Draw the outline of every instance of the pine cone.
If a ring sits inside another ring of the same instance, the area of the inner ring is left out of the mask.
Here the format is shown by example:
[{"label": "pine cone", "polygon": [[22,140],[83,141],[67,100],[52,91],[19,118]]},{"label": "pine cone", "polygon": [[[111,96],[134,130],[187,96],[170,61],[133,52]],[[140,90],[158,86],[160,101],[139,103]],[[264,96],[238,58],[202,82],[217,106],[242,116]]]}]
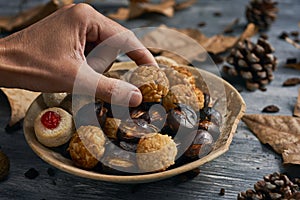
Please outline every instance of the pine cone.
[{"label": "pine cone", "polygon": [[273,21],[276,19],[278,10],[277,6],[277,2],[275,2],[271,0],[251,0],[249,5],[246,8],[246,17],[249,23],[253,23],[258,26],[261,30],[268,29]]},{"label": "pine cone", "polygon": [[267,40],[262,37],[260,37],[257,42],[257,44],[252,43],[249,39],[244,40],[239,42],[236,47],[232,50],[230,54],[227,58],[228,63],[234,66],[234,68],[223,68],[224,72],[230,75],[237,75],[241,77],[245,80],[247,89],[252,91],[258,89],[265,90],[265,86],[271,82],[274,78],[273,72],[276,68],[277,64],[277,58],[272,54],[275,50]]}]

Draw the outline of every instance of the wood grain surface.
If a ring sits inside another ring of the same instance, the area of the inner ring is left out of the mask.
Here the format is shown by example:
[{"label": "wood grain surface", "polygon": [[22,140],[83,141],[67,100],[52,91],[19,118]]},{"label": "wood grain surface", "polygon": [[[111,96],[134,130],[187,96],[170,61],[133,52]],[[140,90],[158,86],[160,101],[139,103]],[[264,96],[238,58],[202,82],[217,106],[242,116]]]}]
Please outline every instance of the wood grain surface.
[{"label": "wood grain surface", "polygon": [[[0,142],[1,150],[7,154],[11,162],[11,169],[8,179],[0,183],[0,200],[21,199],[30,199],[34,200],[47,199],[104,199],[108,200],[125,199],[141,199],[160,200],[183,199],[189,200],[210,199],[215,200],[236,199],[239,192],[253,187],[253,184],[267,174],[278,171],[293,177],[300,176],[300,166],[282,166],[282,158],[266,145],[262,145],[258,140],[249,130],[244,123],[240,122],[229,151],[216,159],[200,167],[201,173],[193,179],[182,183],[179,177],[152,183],[133,185],[116,184],[77,177],[55,169],[55,175],[50,177],[46,170],[52,167],[40,159],[30,148],[26,142],[22,130],[9,133],[5,132],[5,125],[9,119],[9,106],[6,100],[0,97]],[[300,8],[300,1],[280,0],[278,5],[279,9],[278,18],[267,33],[276,50],[275,54],[279,60],[279,65],[275,73],[275,80],[268,86],[266,92],[259,91],[251,92],[244,90],[241,93],[247,105],[247,114],[258,113],[267,105],[276,104],[281,110],[275,114],[292,115],[294,106],[297,99],[299,86],[287,87],[282,87],[282,83],[288,78],[300,76],[300,72],[294,69],[285,68],[284,63],[288,57],[299,57],[299,50],[276,37],[283,31],[299,31],[298,23],[300,19],[298,12]],[[240,18],[240,22],[233,35],[241,32],[246,22],[244,15],[244,8],[248,1],[232,0],[200,0],[191,8],[177,12],[173,18],[169,18],[159,15],[148,15],[135,20],[120,23],[129,28],[136,28],[144,26],[156,26],[163,24],[180,28],[197,28],[197,24],[202,21],[206,21],[206,26],[200,28],[205,34],[210,35],[221,33],[226,26],[236,18]],[[19,1],[10,1],[0,0],[0,14],[6,15],[17,12]],[[39,176],[32,180],[24,177],[24,173],[31,168],[35,168],[39,172]],[[106,14],[110,8],[114,10],[114,6],[107,6],[107,0],[105,6],[101,7],[101,1],[95,1],[95,8]],[[39,0],[28,0],[28,6],[34,5]],[[221,188],[225,188],[225,195],[220,197],[219,193]],[[219,10],[223,16],[217,17],[212,14]],[[2,37],[8,34],[2,33]],[[235,84],[236,87],[242,87]]]}]

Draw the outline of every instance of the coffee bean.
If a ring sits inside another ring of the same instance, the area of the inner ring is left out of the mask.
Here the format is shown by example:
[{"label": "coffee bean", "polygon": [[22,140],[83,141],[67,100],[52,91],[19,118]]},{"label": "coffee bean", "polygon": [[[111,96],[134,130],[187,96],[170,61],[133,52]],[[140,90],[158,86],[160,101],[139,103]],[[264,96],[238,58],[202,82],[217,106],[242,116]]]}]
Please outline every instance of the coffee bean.
[{"label": "coffee bean", "polygon": [[298,37],[299,36],[299,32],[297,31],[292,31],[291,30],[290,35],[294,37]]},{"label": "coffee bean", "polygon": [[288,37],[289,37],[288,33],[284,31],[285,32],[282,32],[279,36],[278,35],[279,39],[284,39]]},{"label": "coffee bean", "polygon": [[287,58],[286,63],[287,64],[293,64],[297,63],[297,58]]},{"label": "coffee bean", "polygon": [[294,78],[290,78],[285,81],[284,80],[283,86],[294,86],[298,84],[300,84],[300,78],[296,77]]},{"label": "coffee bean", "polygon": [[31,179],[35,179],[38,175],[39,177],[39,173],[35,168],[31,168],[26,172],[24,173],[26,174],[24,174],[26,178]]},{"label": "coffee bean", "polygon": [[224,196],[225,194],[225,189],[223,188],[221,188],[219,194],[220,196]]},{"label": "coffee bean", "polygon": [[279,112],[280,109],[275,105],[270,105],[266,106],[265,108],[263,108],[262,112],[269,113],[274,113]]},{"label": "coffee bean", "polygon": [[222,15],[222,13],[218,11],[217,11],[212,14],[217,17],[223,16]]},{"label": "coffee bean", "polygon": [[199,28],[200,27],[202,27],[206,26],[206,22],[202,22],[204,21],[198,23]]}]

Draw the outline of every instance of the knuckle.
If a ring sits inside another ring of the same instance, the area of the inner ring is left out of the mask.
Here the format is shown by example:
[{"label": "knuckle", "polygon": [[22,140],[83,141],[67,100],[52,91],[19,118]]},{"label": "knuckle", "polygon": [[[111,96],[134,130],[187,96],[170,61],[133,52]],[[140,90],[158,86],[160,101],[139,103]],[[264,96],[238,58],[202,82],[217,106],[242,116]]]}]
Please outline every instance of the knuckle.
[{"label": "knuckle", "polygon": [[95,11],[93,7],[85,3],[79,3],[75,5],[71,8],[71,12],[73,16],[74,16],[80,19],[86,19],[88,16],[89,15]]}]

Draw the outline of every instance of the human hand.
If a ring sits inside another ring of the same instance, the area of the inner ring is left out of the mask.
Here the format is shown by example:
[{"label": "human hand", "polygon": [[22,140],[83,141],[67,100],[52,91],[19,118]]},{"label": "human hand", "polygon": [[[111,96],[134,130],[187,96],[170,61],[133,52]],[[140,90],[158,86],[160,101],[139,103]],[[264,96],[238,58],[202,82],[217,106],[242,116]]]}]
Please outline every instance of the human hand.
[{"label": "human hand", "polygon": [[[123,81],[105,77],[101,74],[108,68],[119,51],[125,51],[126,54],[139,65],[146,64],[156,64],[155,60],[151,54],[138,40],[133,33],[117,23],[107,18],[86,4],[78,4],[64,7],[46,18],[29,27],[0,40],[0,86],[22,88],[35,91],[48,92],[72,92],[75,80],[81,85],[81,89],[83,93],[96,83],[95,89],[96,97],[100,98],[107,102],[111,101],[112,96],[117,97],[113,103],[122,104],[129,101],[129,106],[136,106],[141,103],[142,97],[139,89],[132,85]],[[93,52],[90,61],[90,63],[85,54],[104,41],[105,45]]]}]

